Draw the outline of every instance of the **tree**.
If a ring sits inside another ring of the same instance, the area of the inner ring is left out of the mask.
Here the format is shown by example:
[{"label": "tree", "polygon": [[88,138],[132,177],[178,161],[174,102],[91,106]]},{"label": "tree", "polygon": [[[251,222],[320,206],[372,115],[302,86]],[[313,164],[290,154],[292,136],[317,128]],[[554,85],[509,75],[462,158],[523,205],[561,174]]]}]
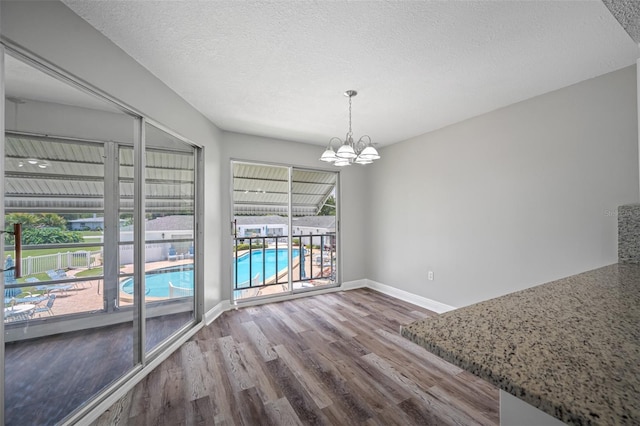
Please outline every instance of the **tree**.
[{"label": "tree", "polygon": [[336,204],[335,199],[333,195],[332,195],[327,198],[318,215],[324,215],[335,216],[336,214]]},{"label": "tree", "polygon": [[66,228],[66,220],[61,216],[57,214],[51,213],[44,213],[40,215],[39,224],[44,226],[49,227],[64,229]]},{"label": "tree", "polygon": [[12,232],[13,228],[11,227],[16,223],[21,223],[23,227],[34,227],[38,225],[39,219],[37,215],[28,213],[12,213],[5,215],[5,224],[8,231],[10,227]]},{"label": "tree", "polygon": [[52,213],[40,213],[36,214],[28,213],[12,213],[5,215],[5,223],[7,227],[11,227],[15,223],[21,223],[23,228],[44,227],[50,227],[64,229],[66,228],[66,219],[58,214]]},{"label": "tree", "polygon": [[66,231],[66,221],[62,216],[52,213],[40,213],[36,214],[28,213],[10,213],[5,216],[5,229],[8,233],[5,240],[5,244],[14,245],[13,224],[18,223],[22,224],[22,241],[24,245],[33,244],[61,243],[68,242],[82,242],[80,234]]}]

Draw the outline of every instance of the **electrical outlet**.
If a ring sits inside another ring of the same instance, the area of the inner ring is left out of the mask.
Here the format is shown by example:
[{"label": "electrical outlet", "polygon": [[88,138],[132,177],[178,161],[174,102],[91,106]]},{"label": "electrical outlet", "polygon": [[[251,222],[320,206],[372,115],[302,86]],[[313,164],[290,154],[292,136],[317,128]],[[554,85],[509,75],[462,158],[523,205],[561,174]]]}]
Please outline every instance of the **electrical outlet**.
[{"label": "electrical outlet", "polygon": [[434,272],[432,271],[428,271],[428,280],[434,280]]}]

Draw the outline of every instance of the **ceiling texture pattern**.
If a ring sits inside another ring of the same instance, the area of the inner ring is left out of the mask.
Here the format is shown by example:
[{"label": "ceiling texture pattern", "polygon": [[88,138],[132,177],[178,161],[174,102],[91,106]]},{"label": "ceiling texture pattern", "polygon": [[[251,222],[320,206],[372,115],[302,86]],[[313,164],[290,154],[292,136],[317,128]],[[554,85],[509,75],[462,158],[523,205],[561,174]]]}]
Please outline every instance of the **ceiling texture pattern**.
[{"label": "ceiling texture pattern", "polygon": [[635,42],[640,44],[640,3],[636,0],[602,0],[612,14]]},{"label": "ceiling texture pattern", "polygon": [[134,58],[223,130],[323,145],[333,136],[343,137],[347,130],[347,99],[341,94],[349,88],[359,91],[353,102],[353,129],[355,138],[367,133],[380,146],[394,143],[636,63],[640,49],[601,1],[423,1],[376,2],[156,1],[63,0],[65,4]]}]

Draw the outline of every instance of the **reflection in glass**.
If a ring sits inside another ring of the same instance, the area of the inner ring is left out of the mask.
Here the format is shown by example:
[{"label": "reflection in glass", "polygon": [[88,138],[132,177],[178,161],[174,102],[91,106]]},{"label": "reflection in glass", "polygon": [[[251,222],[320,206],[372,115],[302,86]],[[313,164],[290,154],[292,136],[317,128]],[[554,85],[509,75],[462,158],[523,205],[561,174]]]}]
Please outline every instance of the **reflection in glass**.
[{"label": "reflection in glass", "polygon": [[[5,424],[52,424],[60,421],[133,368],[133,317],[122,316],[113,322],[114,306],[110,298],[118,283],[105,280],[105,261],[115,249],[108,247],[109,237],[117,231],[107,225],[117,212],[108,202],[107,166],[115,160],[112,147],[118,143],[133,144],[133,118],[121,112],[112,105],[70,86],[11,56],[5,56],[5,123],[4,228],[12,227],[14,223],[22,223],[21,276],[7,276],[4,308],[5,338]],[[7,238],[3,256],[16,260],[15,241]]]},{"label": "reflection in glass", "polygon": [[[147,124],[145,141],[140,140],[143,119],[123,112],[116,106],[57,79],[22,60],[5,55],[5,122],[4,227],[23,224],[23,251],[16,252],[11,238],[6,238],[1,258],[9,265],[21,254],[21,275],[6,274],[4,315],[5,333],[5,424],[57,424],[77,410],[95,403],[95,397],[142,362],[141,355],[156,356],[153,351],[195,323],[195,222],[196,148],[178,138]],[[134,145],[146,141],[144,178],[145,198],[136,193]],[[144,264],[137,264],[133,246],[142,229],[144,237]],[[146,208],[144,223],[134,223],[140,201]],[[134,289],[143,290],[144,300],[134,298]],[[135,314],[144,305],[144,324]]]},{"label": "reflection in glass", "polygon": [[[194,304],[195,284],[194,269],[195,247],[194,243],[195,217],[195,148],[183,141],[147,123],[145,130],[146,141],[145,162],[145,212],[148,219],[145,223],[145,294],[147,337],[146,347],[147,353],[153,350],[161,340],[148,338],[150,334],[162,334],[169,336],[194,319]],[[123,290],[131,288],[132,282],[124,281]]]},{"label": "reflection in glass", "polygon": [[337,264],[336,223],[336,197],[337,173],[294,168],[292,174],[292,204],[297,207],[295,211],[296,215],[292,222],[292,234],[294,241],[299,241],[301,248],[301,258],[296,271],[293,286],[295,290],[310,289],[336,284]]}]

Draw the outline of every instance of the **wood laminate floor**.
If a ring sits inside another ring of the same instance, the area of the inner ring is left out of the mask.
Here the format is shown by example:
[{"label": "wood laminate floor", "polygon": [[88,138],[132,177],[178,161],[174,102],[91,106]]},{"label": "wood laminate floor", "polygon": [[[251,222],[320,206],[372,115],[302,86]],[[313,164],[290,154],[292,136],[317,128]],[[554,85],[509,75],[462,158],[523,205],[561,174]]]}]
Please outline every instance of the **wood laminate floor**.
[{"label": "wood laminate floor", "polygon": [[[8,426],[35,426],[56,424],[112,382],[133,368],[133,323],[123,323],[117,325],[60,334],[5,344],[5,365],[4,424]],[[190,312],[168,315],[147,320],[147,347],[154,347],[192,319],[194,315]]]},{"label": "wood laminate floor", "polygon": [[498,390],[487,383],[438,358],[399,335],[399,326],[434,313],[368,289],[358,289],[227,311],[182,346],[99,418],[95,425],[325,425],[497,425],[499,421]]}]

